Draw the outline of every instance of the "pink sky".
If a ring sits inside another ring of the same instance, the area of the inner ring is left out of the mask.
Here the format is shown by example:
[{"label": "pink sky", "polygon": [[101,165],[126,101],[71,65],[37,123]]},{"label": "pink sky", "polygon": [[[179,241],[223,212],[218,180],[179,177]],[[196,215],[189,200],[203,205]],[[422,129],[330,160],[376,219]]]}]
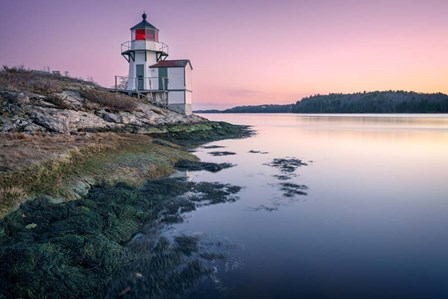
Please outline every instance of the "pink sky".
[{"label": "pink sky", "polygon": [[101,85],[112,86],[115,75],[127,75],[127,62],[120,54],[120,44],[130,39],[130,27],[140,22],[142,10],[146,10],[150,22],[160,29],[160,40],[170,46],[170,59],[189,58],[194,66],[193,93],[194,108],[225,108],[238,105],[274,103],[291,103],[306,96],[319,93],[383,90],[411,90],[419,92],[448,92],[448,0],[375,0],[243,0],[156,0],[108,1],[4,0],[0,5],[0,64],[13,65],[21,64],[38,70],[48,65],[53,70],[69,71],[73,76],[92,77]]}]

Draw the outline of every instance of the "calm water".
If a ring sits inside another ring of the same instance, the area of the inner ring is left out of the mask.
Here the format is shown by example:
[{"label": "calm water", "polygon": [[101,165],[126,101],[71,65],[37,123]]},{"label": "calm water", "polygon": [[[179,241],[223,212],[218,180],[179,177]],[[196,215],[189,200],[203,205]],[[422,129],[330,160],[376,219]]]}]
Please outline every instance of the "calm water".
[{"label": "calm water", "polygon": [[[244,187],[237,202],[204,207],[188,215],[186,222],[172,228],[176,233],[199,234],[211,240],[223,240],[227,245],[228,262],[216,265],[216,273],[201,283],[190,298],[448,298],[448,115],[356,115],[234,114],[203,115],[210,119],[252,125],[259,134],[249,139],[220,141],[212,144],[225,146],[224,150],[238,153],[233,156],[214,157],[208,153],[217,149],[199,149],[196,154],[204,161],[233,163],[238,166],[217,173],[197,172],[188,175],[195,181],[220,181]],[[289,180],[284,181],[273,176],[281,174],[279,170],[266,164],[277,158],[299,158],[308,164],[297,169]],[[280,187],[282,182],[288,182],[308,186],[307,195],[286,197]],[[249,153],[250,149],[269,153]]]}]

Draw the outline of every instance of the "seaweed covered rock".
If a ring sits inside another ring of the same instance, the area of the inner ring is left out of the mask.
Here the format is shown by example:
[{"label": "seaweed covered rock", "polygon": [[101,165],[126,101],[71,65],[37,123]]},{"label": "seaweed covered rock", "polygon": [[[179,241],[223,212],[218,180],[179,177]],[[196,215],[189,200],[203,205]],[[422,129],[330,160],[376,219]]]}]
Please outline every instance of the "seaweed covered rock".
[{"label": "seaweed covered rock", "polygon": [[288,182],[284,182],[280,184],[281,188],[280,188],[283,192],[283,196],[288,197],[294,197],[297,195],[307,195],[307,192],[304,191],[309,189],[308,188],[306,185],[300,185],[293,183]]},{"label": "seaweed covered rock", "polygon": [[254,133],[249,126],[234,125],[226,122],[209,122],[187,126],[180,125],[174,126],[167,126],[164,132],[154,133],[153,136],[184,146],[193,146],[224,139],[244,138],[252,136]]},{"label": "seaweed covered rock", "polygon": [[203,170],[211,172],[218,172],[224,169],[229,168],[233,166],[233,164],[229,163],[217,163],[205,162],[197,161],[185,160],[181,160],[175,163],[175,167],[179,170],[188,171],[199,171]]},{"label": "seaweed covered rock", "polygon": [[129,252],[125,245],[144,223],[156,228],[159,223],[182,221],[181,213],[195,209],[197,205],[212,204],[237,200],[236,194],[240,187],[217,183],[196,183],[181,179],[163,179],[148,182],[144,188],[134,188],[121,184],[94,188],[85,198],[76,201],[54,204],[44,197],[22,204],[19,209],[3,218],[0,223],[0,295],[7,298],[38,298],[43,297],[62,298],[85,297],[94,295],[104,286],[111,281],[112,274],[129,264]]},{"label": "seaweed covered rock", "polygon": [[307,166],[307,164],[303,162],[299,159],[293,158],[276,158],[271,162],[267,164],[264,164],[272,167],[277,168],[283,173],[290,173],[294,172],[297,168],[303,166]]},{"label": "seaweed covered rock", "polygon": [[223,156],[236,155],[236,153],[235,152],[225,151],[215,151],[208,153],[213,156]]},{"label": "seaweed covered rock", "polygon": [[204,145],[206,146],[202,146],[202,148],[207,149],[214,149],[225,148],[225,146],[215,145]]},{"label": "seaweed covered rock", "polygon": [[225,241],[212,242],[205,240],[203,235],[188,235],[158,236],[142,234],[139,238],[130,242],[127,247],[130,261],[125,268],[115,274],[111,282],[97,295],[102,298],[114,298],[125,295],[130,298],[146,298],[171,299],[184,298],[186,293],[206,276],[213,274],[216,270],[216,263],[226,260],[225,252],[228,245]]}]

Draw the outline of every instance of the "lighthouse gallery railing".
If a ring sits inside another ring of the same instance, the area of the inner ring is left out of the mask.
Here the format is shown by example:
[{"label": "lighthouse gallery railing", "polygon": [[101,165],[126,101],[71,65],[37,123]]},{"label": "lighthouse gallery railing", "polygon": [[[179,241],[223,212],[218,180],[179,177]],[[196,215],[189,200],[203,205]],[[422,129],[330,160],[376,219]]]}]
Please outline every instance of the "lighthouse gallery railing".
[{"label": "lighthouse gallery railing", "polygon": [[[150,43],[155,43],[156,47],[156,49],[147,49],[150,50],[154,50],[168,54],[169,54],[169,46],[162,42],[152,42]],[[127,41],[121,44],[121,53],[123,53],[130,50],[134,50],[132,47],[132,41]]]}]

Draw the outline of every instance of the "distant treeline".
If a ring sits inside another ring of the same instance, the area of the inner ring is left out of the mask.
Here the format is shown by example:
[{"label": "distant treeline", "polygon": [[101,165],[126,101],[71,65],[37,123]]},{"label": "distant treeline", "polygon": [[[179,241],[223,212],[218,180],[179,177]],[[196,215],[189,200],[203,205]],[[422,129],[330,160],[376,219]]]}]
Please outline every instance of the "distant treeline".
[{"label": "distant treeline", "polygon": [[349,94],[340,94],[318,95],[308,97],[296,102],[293,106],[291,112],[298,113],[448,113],[448,96],[442,93],[428,94],[424,94],[412,92],[400,91],[377,91],[375,92],[369,92]]},{"label": "distant treeline", "polygon": [[275,105],[267,104],[269,105],[247,106],[238,106],[231,108],[223,110],[199,110],[193,112],[197,113],[288,113],[292,112],[292,108],[294,104],[280,105]]},{"label": "distant treeline", "polygon": [[282,105],[239,106],[224,110],[204,110],[194,111],[197,113],[448,113],[448,95],[442,93],[426,94],[402,91],[376,91],[348,94],[340,94],[318,95],[311,96],[298,101],[294,104]]}]

